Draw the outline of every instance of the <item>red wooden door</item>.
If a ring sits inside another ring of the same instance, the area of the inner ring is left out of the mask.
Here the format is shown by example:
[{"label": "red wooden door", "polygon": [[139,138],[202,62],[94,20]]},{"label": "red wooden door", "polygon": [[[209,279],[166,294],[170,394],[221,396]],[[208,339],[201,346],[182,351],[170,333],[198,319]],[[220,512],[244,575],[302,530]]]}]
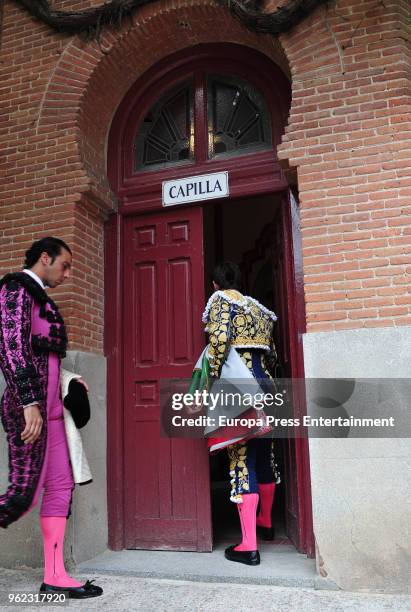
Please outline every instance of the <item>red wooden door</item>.
[{"label": "red wooden door", "polygon": [[[301,382],[304,376],[302,337],[306,330],[305,325],[304,287],[301,243],[299,205],[289,189],[283,199],[276,228],[275,243],[276,258],[273,281],[275,310],[278,315],[278,324],[276,330],[276,343],[281,360],[282,369],[281,376],[288,378],[300,379],[300,383],[294,385],[292,402],[294,417],[301,419],[306,410],[305,396]],[[312,514],[308,446],[308,440],[290,436],[285,442],[284,473],[285,489],[285,513],[287,534],[300,552],[306,552],[311,558],[315,555],[312,525]]]},{"label": "red wooden door", "polygon": [[125,548],[166,549],[200,551],[211,550],[211,523],[208,456],[203,439],[170,439],[160,436],[159,382],[161,378],[190,377],[193,366],[204,345],[201,317],[204,301],[202,225],[202,210],[199,206],[126,218],[124,230],[124,336],[123,340],[124,386],[124,420],[125,544]]}]

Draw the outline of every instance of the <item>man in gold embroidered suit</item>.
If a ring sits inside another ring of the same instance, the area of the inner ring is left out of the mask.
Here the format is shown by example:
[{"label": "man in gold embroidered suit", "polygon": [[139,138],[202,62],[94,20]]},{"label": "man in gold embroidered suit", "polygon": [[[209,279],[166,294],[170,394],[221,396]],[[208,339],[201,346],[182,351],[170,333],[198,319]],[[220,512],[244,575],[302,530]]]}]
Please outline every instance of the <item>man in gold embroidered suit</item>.
[{"label": "man in gold embroidered suit", "polygon": [[[215,290],[207,304],[203,317],[209,337],[208,356],[211,378],[219,378],[224,365],[229,358],[239,356],[246,367],[255,379],[269,382],[272,378],[270,373],[276,362],[276,353],[273,338],[273,326],[277,316],[253,298],[242,294],[239,290],[241,280],[240,271],[237,265],[230,262],[225,262],[214,269],[213,282]],[[263,539],[273,539],[273,530],[271,522],[271,512],[276,484],[280,483],[280,477],[273,451],[273,439],[258,437],[258,433],[254,433],[254,437],[244,436],[243,440],[229,435],[209,439],[210,453],[226,447],[230,458],[231,500],[237,504],[242,530],[242,540],[241,544],[228,547],[225,552],[226,559],[253,565],[260,564],[260,559],[256,539],[256,526]],[[256,518],[256,511],[260,499],[260,512]]]}]

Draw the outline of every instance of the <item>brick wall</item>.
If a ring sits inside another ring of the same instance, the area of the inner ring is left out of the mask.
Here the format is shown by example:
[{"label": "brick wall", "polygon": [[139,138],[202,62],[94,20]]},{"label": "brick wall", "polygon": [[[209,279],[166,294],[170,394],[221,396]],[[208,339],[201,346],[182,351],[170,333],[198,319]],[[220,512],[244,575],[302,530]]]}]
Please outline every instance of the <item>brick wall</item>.
[{"label": "brick wall", "polygon": [[[72,280],[54,293],[68,322],[72,348],[101,352],[103,333],[103,224],[116,204],[106,177],[106,142],[115,109],[135,79],[150,65],[170,52],[201,42],[238,41],[268,54],[287,72],[291,68],[293,96],[290,119],[279,153],[284,162],[297,168],[301,200],[308,330],[352,328],[360,326],[401,325],[409,323],[410,223],[406,216],[411,194],[410,167],[409,63],[407,57],[406,1],[385,0],[385,9],[379,1],[338,0],[328,11],[322,7],[279,41],[247,31],[222,8],[202,0],[159,2],[144,7],[135,17],[133,28],[128,22],[118,31],[104,30],[101,43],[58,34],[31,17],[12,0],[5,0],[0,62],[0,140],[5,144],[0,162],[1,223],[0,228],[0,273],[17,268],[32,239],[55,233],[73,246],[75,256]],[[84,8],[102,1],[87,2],[53,2],[55,8]]]},{"label": "brick wall", "polygon": [[411,104],[408,12],[409,2],[398,0],[339,0],[328,8],[319,9],[291,32],[280,38],[291,67],[293,94],[289,123],[279,151],[280,158],[297,167],[301,205],[307,321],[307,331],[402,325],[411,325],[410,305],[411,241]]},{"label": "brick wall", "polygon": [[[54,92],[54,106],[60,120],[43,124],[40,120],[44,113],[53,112],[53,101],[45,100],[45,94],[59,57],[68,41],[67,37],[52,33],[48,27],[34,20],[14,3],[5,1],[1,42],[0,69],[0,98],[1,110],[0,137],[2,145],[0,188],[1,207],[0,243],[0,267],[2,272],[20,268],[25,250],[34,240],[47,235],[55,235],[64,239],[73,247],[75,257],[73,279],[53,293],[68,321],[72,347],[86,347],[90,350],[100,351],[102,342],[102,314],[103,296],[101,259],[101,242],[103,215],[96,219],[96,212],[91,215],[81,206],[81,195],[87,187],[81,162],[72,141],[77,126],[70,118],[64,119],[64,106],[59,99],[59,92]],[[91,257],[86,257],[83,250],[87,244],[100,246]],[[86,267],[88,277],[92,266],[100,277],[95,281],[84,281]],[[92,222],[82,224],[82,220],[92,218]]]}]

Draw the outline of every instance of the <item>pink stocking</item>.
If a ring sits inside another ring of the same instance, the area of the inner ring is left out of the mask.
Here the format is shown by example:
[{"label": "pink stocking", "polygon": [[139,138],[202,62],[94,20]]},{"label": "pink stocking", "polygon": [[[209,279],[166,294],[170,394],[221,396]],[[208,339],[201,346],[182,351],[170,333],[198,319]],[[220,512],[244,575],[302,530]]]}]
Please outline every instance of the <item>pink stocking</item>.
[{"label": "pink stocking", "polygon": [[66,572],[64,564],[64,537],[67,519],[64,517],[46,517],[40,516],[40,523],[43,536],[44,558],[44,583],[55,586],[59,586],[76,587],[83,585],[69,576]]},{"label": "pink stocking", "polygon": [[237,505],[240,518],[242,533],[242,542],[233,549],[237,551],[253,551],[257,550],[256,529],[256,511],[258,503],[258,494],[256,493],[242,494],[243,503]]},{"label": "pink stocking", "polygon": [[274,497],[275,489],[275,483],[270,483],[268,484],[258,484],[260,499],[260,511],[257,517],[256,522],[258,526],[269,528],[272,526],[271,521],[272,523],[271,514]]}]

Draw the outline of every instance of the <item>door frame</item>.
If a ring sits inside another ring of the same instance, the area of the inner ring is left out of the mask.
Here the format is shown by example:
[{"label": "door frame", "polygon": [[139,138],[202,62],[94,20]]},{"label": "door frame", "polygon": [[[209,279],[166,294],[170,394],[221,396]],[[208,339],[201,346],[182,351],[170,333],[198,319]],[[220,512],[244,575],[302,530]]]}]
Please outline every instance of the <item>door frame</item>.
[{"label": "door frame", "polygon": [[[169,177],[173,179],[228,169],[230,176],[230,197],[223,200],[273,193],[286,195],[289,187],[276,156],[276,136],[273,137],[273,150],[220,160],[214,160],[169,169],[156,173],[156,180],[153,185],[153,173],[144,172],[140,181],[129,177],[124,171],[124,151],[123,146],[128,118],[136,105],[144,99],[144,108],[148,109],[153,102],[153,95],[147,95],[148,90],[158,92],[155,84],[164,79],[170,87],[183,74],[188,73],[192,64],[198,61],[205,66],[208,62],[224,57],[226,71],[236,59],[238,68],[235,73],[259,85],[267,91],[267,85],[260,79],[266,70],[272,70],[282,84],[280,90],[270,93],[269,108],[274,103],[284,120],[283,108],[289,94],[284,84],[286,80],[280,69],[260,52],[239,45],[225,44],[199,45],[190,50],[190,56],[183,50],[164,60],[149,70],[135,83],[123,100],[113,120],[108,143],[108,177],[113,190],[118,198],[118,212],[111,215],[105,225],[104,265],[105,271],[104,350],[107,360],[107,464],[108,508],[108,545],[111,550],[122,550],[125,544],[124,527],[125,506],[124,501],[124,464],[123,441],[124,437],[123,354],[122,346],[123,330],[122,314],[123,310],[122,290],[123,284],[124,222],[127,217],[152,212],[160,212],[163,208],[161,201],[161,182]],[[301,472],[304,476],[307,496],[302,505],[309,506],[302,514],[305,550],[310,557],[314,557],[314,540],[312,523],[310,474],[308,440],[300,439]],[[303,301],[297,304],[299,315],[297,320],[305,322],[305,310]],[[302,343],[297,343],[298,361],[303,364]],[[172,70],[175,78],[169,77]]]},{"label": "door frame", "polygon": [[[125,541],[124,530],[125,521],[124,488],[125,490],[123,441],[124,437],[123,358],[122,342],[123,334],[122,316],[123,308],[122,297],[124,238],[123,240],[124,222],[129,214],[116,213],[110,217],[105,228],[105,281],[106,285],[105,302],[105,339],[104,348],[107,361],[107,453],[109,549],[120,550],[124,548]],[[315,558],[315,550],[312,519],[310,467],[308,438],[296,438],[295,442],[297,447],[298,471],[303,483],[304,493],[303,499],[298,499],[300,513],[301,539],[301,552],[305,552],[309,558]],[[304,300],[298,299],[294,304],[297,325],[302,325],[298,331],[299,341],[295,347],[295,359],[298,364],[298,377],[304,378],[302,335],[305,330],[305,315]],[[284,202],[288,197],[287,190],[278,190],[284,197]],[[238,199],[233,196],[224,200]],[[142,216],[148,211],[141,211]],[[141,216],[134,212],[133,216]],[[162,209],[155,211],[160,213]]]}]

